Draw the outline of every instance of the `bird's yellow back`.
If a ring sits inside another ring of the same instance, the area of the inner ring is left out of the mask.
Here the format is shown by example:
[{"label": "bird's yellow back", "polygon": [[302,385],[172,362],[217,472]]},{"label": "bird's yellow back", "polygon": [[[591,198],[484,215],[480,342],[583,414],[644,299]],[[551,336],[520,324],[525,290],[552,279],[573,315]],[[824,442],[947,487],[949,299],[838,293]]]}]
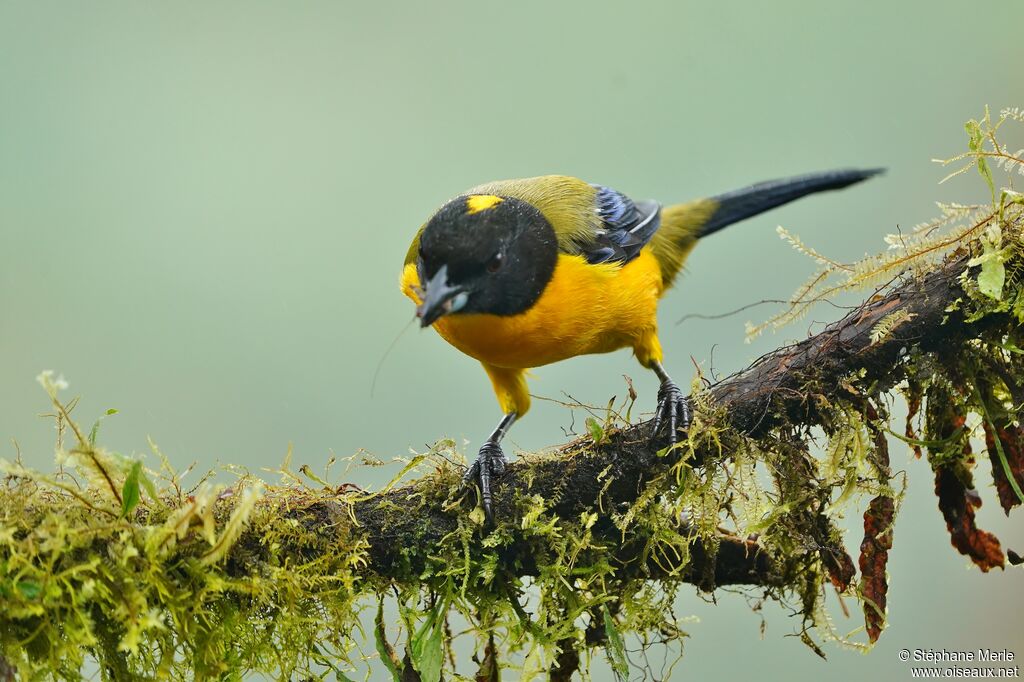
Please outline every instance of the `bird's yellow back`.
[{"label": "bird's yellow back", "polygon": [[[496,181],[476,186],[467,192],[468,196],[479,195],[511,196],[523,200],[539,209],[552,225],[562,249],[568,251],[578,244],[587,242],[600,227],[601,220],[595,208],[596,187],[575,177],[560,175],[548,175],[529,178]],[[705,198],[685,203],[672,205],[662,209],[660,226],[651,239],[650,250],[661,270],[663,291],[671,287],[696,243],[703,227],[720,204],[714,200]],[[407,263],[413,260],[407,256]]]}]

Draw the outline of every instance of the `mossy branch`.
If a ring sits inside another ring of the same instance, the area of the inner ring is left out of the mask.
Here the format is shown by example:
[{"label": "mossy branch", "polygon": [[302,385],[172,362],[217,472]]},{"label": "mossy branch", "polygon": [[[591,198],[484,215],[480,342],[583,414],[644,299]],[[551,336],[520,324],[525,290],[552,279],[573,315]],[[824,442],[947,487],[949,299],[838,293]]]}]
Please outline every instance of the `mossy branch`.
[{"label": "mossy branch", "polygon": [[[855,568],[825,510],[832,490],[821,491],[801,436],[813,425],[835,435],[850,426],[839,422],[843,404],[865,409],[871,434],[879,432],[878,398],[898,384],[921,386],[921,372],[940,366],[964,372],[964,352],[984,339],[1007,345],[1018,324],[1009,311],[981,313],[965,303],[965,283],[971,282],[970,253],[955,256],[922,279],[910,278],[881,297],[876,295],[818,334],[765,356],[750,367],[692,395],[698,415],[690,439],[670,452],[649,438],[650,422],[603,430],[540,456],[527,456],[511,464],[495,490],[499,526],[487,533],[467,496],[458,496],[459,468],[438,457],[430,474],[375,495],[352,488],[271,487],[260,497],[259,484],[246,477],[235,486],[181,491],[176,480],[135,509],[131,517],[110,525],[122,497],[110,494],[134,469],[81,439],[73,453],[100,468],[86,503],[72,509],[58,496],[69,484],[46,490],[31,472],[9,465],[4,518],[8,548],[0,568],[0,596],[22,605],[3,614],[5,652],[33,642],[41,619],[67,622],[43,606],[46,590],[84,590],[68,576],[74,567],[36,577],[26,558],[11,550],[13,540],[31,538],[27,524],[66,543],[60,562],[106,566],[91,579],[92,593],[144,559],[151,563],[137,577],[183,599],[198,598],[213,625],[257,628],[288,602],[316,604],[308,620],[292,624],[287,646],[307,642],[289,655],[291,662],[243,659],[236,664],[246,669],[295,669],[299,660],[321,664],[332,655],[309,656],[309,645],[326,652],[330,618],[344,625],[344,638],[334,634],[335,657],[348,661],[359,596],[396,589],[402,604],[426,587],[434,605],[465,599],[484,624],[503,602],[525,623],[533,619],[520,605],[520,581],[583,576],[606,584],[596,604],[629,605],[629,592],[643,582],[690,583],[709,591],[725,585],[755,585],[778,597],[797,593],[810,617],[819,606],[822,575],[842,590],[852,589]],[[657,498],[737,459],[749,460],[752,455],[769,462],[776,472],[778,516],[763,524],[765,538],[722,532],[718,514],[701,518],[701,496],[689,497],[686,508],[659,503]],[[159,615],[142,600],[126,595],[126,610],[114,615],[93,610],[82,612],[95,634],[89,647],[116,679],[160,650],[146,651],[140,643],[180,630],[170,641],[191,647],[189,631],[202,626],[184,613]],[[971,523],[951,529],[954,544],[986,569],[1005,562]],[[893,512],[886,450],[884,466],[876,462],[881,495],[869,511],[876,534],[888,534]],[[220,631],[187,657],[190,670],[214,672],[217,658],[238,644]],[[884,624],[884,562],[875,551],[864,566],[880,566],[882,585],[870,584],[872,640]],[[972,510],[962,491],[940,465],[934,464],[956,519]],[[553,645],[548,666],[579,660],[565,653],[578,645],[572,636]],[[1007,448],[1020,476],[1022,439],[1004,434],[993,440]],[[581,630],[579,646],[609,646],[606,631],[592,627]],[[1024,372],[1003,369],[997,380],[1016,395]],[[925,441],[937,454],[955,437],[955,428]],[[876,326],[895,313],[903,313],[901,323],[880,338]],[[993,430],[1013,428],[1004,414],[994,416]],[[14,495],[26,485],[35,485],[40,498]],[[411,647],[419,615],[408,615]],[[13,656],[25,668],[46,646],[28,658]],[[52,529],[54,510],[66,516]],[[879,529],[878,509],[888,510]],[[127,592],[150,591],[136,583]]]},{"label": "mossy branch", "polygon": [[[806,429],[816,425],[832,428],[831,409],[819,409],[851,398],[851,377],[878,394],[907,379],[908,360],[923,353],[934,354],[937,362],[955,364],[950,357],[986,331],[1004,332],[1011,319],[1005,313],[967,322],[962,311],[947,312],[962,295],[961,280],[968,257],[961,255],[921,280],[911,279],[885,296],[872,298],[820,333],[763,357],[747,369],[720,382],[690,399],[723,416],[737,437],[759,438],[782,426]],[[496,487],[495,509],[511,539],[502,557],[504,567],[518,575],[536,575],[529,544],[517,537],[522,496],[541,496],[552,514],[567,520],[594,513],[616,560],[627,566],[636,560],[636,549],[623,542],[612,515],[634,503],[650,481],[667,471],[678,458],[663,452],[666,443],[650,440],[650,422],[608,432],[599,443],[589,436],[558,448],[556,454],[512,462]],[[353,505],[354,514],[368,543],[369,570],[391,579],[422,571],[430,548],[455,530],[466,506],[453,506],[450,495],[457,482],[451,471],[445,470]],[[722,534],[719,554],[690,559],[683,578],[707,588],[738,583],[767,585],[787,583],[793,578],[761,553],[757,544]],[[872,331],[879,321],[899,310],[909,314],[908,320],[884,340],[872,341]],[[726,441],[694,446],[687,459],[694,462],[730,454]],[[337,502],[323,502],[336,515],[343,513]],[[652,566],[633,566],[633,570],[659,573]],[[409,547],[424,547],[424,552],[410,555]],[[319,510],[313,519],[328,512]]]},{"label": "mossy branch", "polygon": [[[799,434],[816,425],[838,434],[837,405],[867,405],[875,420],[879,396],[901,382],[919,386],[924,357],[930,366],[964,368],[963,352],[981,339],[1005,340],[1017,323],[1008,311],[973,316],[963,301],[969,255],[963,253],[922,279],[911,278],[885,295],[872,298],[817,335],[767,355],[747,369],[693,395],[698,417],[689,440],[671,452],[649,439],[649,422],[603,430],[598,440],[587,436],[543,456],[527,456],[511,464],[495,490],[499,527],[486,533],[466,496],[457,496],[460,470],[439,458],[433,473],[382,493],[271,487],[257,502],[257,486],[246,479],[230,489],[204,488],[189,495],[170,486],[117,525],[109,523],[121,502],[113,476],[128,482],[131,468],[81,440],[73,452],[99,468],[89,498],[70,514],[58,491],[86,494],[65,483],[5,506],[7,541],[32,537],[27,525],[61,536],[69,551],[57,562],[88,562],[90,557],[106,557],[88,589],[68,578],[69,568],[42,578],[29,559],[11,551],[3,560],[2,595],[24,604],[5,613],[5,648],[32,642],[41,619],[67,620],[38,604],[47,589],[94,591],[143,559],[151,562],[136,580],[151,582],[182,600],[194,591],[217,626],[224,627],[225,610],[252,620],[252,627],[289,601],[317,603],[313,621],[291,625],[308,648],[325,635],[316,619],[334,617],[352,627],[359,595],[395,588],[403,601],[427,585],[431,594],[465,598],[484,621],[499,601],[510,605],[516,617],[530,621],[519,602],[519,581],[585,576],[605,582],[601,604],[614,595],[626,602],[627,586],[653,581],[695,584],[705,591],[736,584],[756,585],[780,596],[795,591],[813,612],[820,588],[819,570],[843,591],[850,588],[856,570],[824,508],[832,492],[815,489],[814,471]],[[754,455],[775,467],[779,490],[773,505],[784,512],[765,526],[769,542],[720,531],[718,514],[700,518],[701,496],[688,497],[688,506],[658,504],[657,497],[735,459]],[[139,646],[148,636],[157,641],[175,627],[183,637],[199,625],[183,613],[161,616],[146,607],[152,596],[115,615],[87,610],[83,614],[95,634],[91,648],[115,679],[150,655]],[[985,568],[1004,563],[1000,552],[994,556],[972,524],[953,529],[955,540]],[[214,672],[218,655],[236,645],[222,631],[190,656],[190,669]],[[9,467],[9,497],[22,486],[42,483],[25,470]],[[553,648],[548,666],[574,661],[572,636]],[[873,590],[874,638],[884,623],[883,583]],[[875,331],[879,321],[900,312],[904,321],[880,338]],[[582,646],[609,645],[601,629],[583,637]],[[1019,393],[1019,373],[999,374],[1010,393]],[[1020,466],[1019,442],[1004,436],[995,443],[1005,443]],[[963,506],[963,488],[942,493]],[[338,657],[347,660],[349,644],[337,644]],[[259,659],[245,661],[243,668],[266,668]],[[128,592],[146,593],[150,589],[135,583]],[[64,516],[52,529],[54,509]],[[277,605],[261,616],[263,602]],[[783,542],[781,529],[796,542]]]},{"label": "mossy branch", "polygon": [[[159,471],[102,448],[72,420],[73,403],[59,402],[62,380],[45,373],[39,378],[57,407],[59,472],[51,476],[0,460],[0,676],[78,678],[90,657],[106,679],[239,676],[259,670],[284,678],[389,674],[393,679],[433,682],[461,667],[451,643],[460,636],[472,639],[478,680],[496,680],[502,668],[514,668],[526,680],[548,673],[555,680],[585,672],[590,650],[602,649],[619,678],[631,673],[623,637],[677,648],[685,635],[673,612],[682,584],[708,591],[739,584],[798,613],[801,639],[820,654],[816,638],[869,647],[886,627],[887,563],[905,481],[891,469],[887,434],[903,440],[931,467],[938,504],[954,547],[986,572],[1021,560],[975,523],[977,457],[987,453],[999,503],[1007,515],[1024,501],[1024,429],[1019,418],[1024,387],[1024,197],[1008,188],[996,193],[986,158],[999,153],[1004,171],[1024,169],[1024,161],[994,140],[1003,120],[1024,121],[1019,112],[1007,110],[1000,119],[969,123],[969,157],[993,192],[991,207],[945,206],[946,218],[889,242],[894,250],[847,266],[827,258],[812,284],[797,293],[785,317],[799,316],[812,302],[876,281],[895,281],[820,333],[766,355],[745,370],[712,385],[695,381],[695,420],[685,441],[670,449],[650,440],[651,424],[619,421],[610,405],[606,422],[588,421],[589,437],[511,463],[495,489],[496,528],[485,528],[473,494],[459,493],[462,465],[452,463],[453,445],[443,443],[409,461],[394,483],[376,494],[282,466],[283,485],[269,485],[242,471],[231,487],[203,480],[189,491],[164,456]],[[851,641],[834,628],[823,603],[827,583],[862,605],[867,643]],[[835,519],[855,504],[865,520],[856,563]],[[893,429],[886,408],[893,392],[906,397],[910,414],[903,428]],[[78,443],[65,451],[62,436],[69,425]],[[451,634],[453,617],[469,623],[461,635]],[[670,678],[670,670],[644,671],[649,677]],[[967,221],[940,234],[939,224]]]}]

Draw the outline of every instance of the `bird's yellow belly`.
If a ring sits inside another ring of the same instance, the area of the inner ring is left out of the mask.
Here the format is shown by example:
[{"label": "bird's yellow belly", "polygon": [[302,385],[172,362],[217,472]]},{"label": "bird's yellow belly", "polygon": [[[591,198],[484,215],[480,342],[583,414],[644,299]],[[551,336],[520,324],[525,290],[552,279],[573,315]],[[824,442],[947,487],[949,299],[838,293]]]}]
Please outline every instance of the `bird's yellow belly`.
[{"label": "bird's yellow belly", "polygon": [[[649,249],[644,249],[638,257],[624,266],[613,264],[588,264],[582,257],[561,255],[552,278],[540,298],[529,310],[515,316],[500,316],[484,314],[457,314],[440,318],[434,325],[441,336],[461,351],[490,365],[511,368],[527,368],[540,366],[578,355],[607,352],[626,347],[640,348],[655,336],[657,303],[663,289],[660,267]],[[415,265],[408,265],[403,273],[402,287],[407,296],[417,301],[413,288],[418,284]]]}]

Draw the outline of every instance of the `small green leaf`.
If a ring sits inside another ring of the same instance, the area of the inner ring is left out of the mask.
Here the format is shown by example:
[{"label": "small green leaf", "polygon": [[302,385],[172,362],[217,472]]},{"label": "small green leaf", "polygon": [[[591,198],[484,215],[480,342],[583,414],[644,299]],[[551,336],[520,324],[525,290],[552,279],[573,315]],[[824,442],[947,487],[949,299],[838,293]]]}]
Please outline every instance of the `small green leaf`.
[{"label": "small green leaf", "polygon": [[139,481],[149,496],[151,500],[156,501],[158,498],[158,493],[154,484],[145,472],[146,471],[140,469]]},{"label": "small green leaf", "polygon": [[978,279],[979,290],[986,295],[996,300],[1000,300],[1002,296],[1002,291],[1005,280],[1005,268],[1002,262],[996,259],[992,259],[984,262],[980,273]]},{"label": "small green leaf", "polygon": [[[984,133],[979,122],[972,119],[965,124],[965,129],[968,134],[969,138],[968,146],[970,151],[977,154],[983,151],[984,139]],[[984,156],[976,156],[977,162],[977,167],[980,174],[986,182],[990,190],[993,202],[995,201],[995,188],[991,172]]]},{"label": "small green leaf", "polygon": [[379,655],[381,660],[392,676],[394,682],[401,682],[402,676],[402,666],[393,649],[387,640],[385,628],[383,620],[383,599],[379,603],[377,614],[375,618],[375,647]]},{"label": "small green leaf", "polygon": [[114,408],[109,408],[93,425],[90,431],[89,440],[90,445],[95,445],[100,425],[103,419],[107,416],[113,415],[118,413],[118,410]]},{"label": "small green leaf", "polygon": [[995,188],[993,178],[989,167],[985,158],[980,156],[977,159],[977,166],[979,173],[983,178],[988,186],[989,187],[993,203],[995,202]]},{"label": "small green leaf", "polygon": [[965,123],[965,129],[969,137],[968,146],[970,151],[975,152],[980,151],[983,143],[983,135],[979,121],[972,119]]},{"label": "small green leaf", "polygon": [[122,491],[122,517],[127,518],[138,504],[140,499],[140,477],[142,469],[142,461],[135,461],[125,481]]},{"label": "small green leaf", "polygon": [[586,417],[585,423],[589,434],[595,442],[599,442],[603,439],[604,431],[602,427],[594,417]]},{"label": "small green leaf", "polygon": [[1005,279],[1005,270],[1004,263],[1006,256],[1005,251],[997,248],[989,242],[985,242],[985,249],[983,254],[970,260],[967,265],[974,266],[980,265],[981,269],[977,279],[979,291],[985,295],[995,300],[1001,300]]},{"label": "small green leaf", "polygon": [[624,641],[607,606],[602,606],[603,623],[607,640],[606,648],[614,674],[618,680],[624,680],[628,678],[628,662],[626,657]]},{"label": "small green leaf", "polygon": [[300,465],[299,471],[308,478],[326,488],[330,487],[329,483],[317,475],[307,464]]},{"label": "small green leaf", "polygon": [[35,600],[41,595],[41,585],[34,581],[21,581],[16,584],[18,589],[26,599]]},{"label": "small green leaf", "polygon": [[440,603],[428,614],[427,618],[410,640],[409,651],[413,666],[420,674],[421,682],[439,682],[443,657],[442,643],[443,625],[443,618]]}]

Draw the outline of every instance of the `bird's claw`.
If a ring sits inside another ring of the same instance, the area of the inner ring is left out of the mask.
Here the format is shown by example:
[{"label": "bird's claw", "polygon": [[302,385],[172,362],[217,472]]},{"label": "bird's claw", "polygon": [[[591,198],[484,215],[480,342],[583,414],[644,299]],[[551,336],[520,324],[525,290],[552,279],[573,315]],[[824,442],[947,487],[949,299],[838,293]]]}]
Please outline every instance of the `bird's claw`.
[{"label": "bird's claw", "polygon": [[479,481],[480,496],[485,515],[486,522],[490,524],[493,520],[493,502],[491,484],[493,479],[501,476],[505,471],[507,462],[498,442],[488,440],[484,443],[479,452],[476,460],[467,470],[462,479],[462,486],[467,489]]},{"label": "bird's claw", "polygon": [[651,434],[652,439],[656,438],[663,426],[667,426],[669,445],[674,445],[680,441],[679,432],[688,430],[692,420],[692,414],[688,400],[676,384],[671,379],[662,382],[658,392],[658,404]]}]

